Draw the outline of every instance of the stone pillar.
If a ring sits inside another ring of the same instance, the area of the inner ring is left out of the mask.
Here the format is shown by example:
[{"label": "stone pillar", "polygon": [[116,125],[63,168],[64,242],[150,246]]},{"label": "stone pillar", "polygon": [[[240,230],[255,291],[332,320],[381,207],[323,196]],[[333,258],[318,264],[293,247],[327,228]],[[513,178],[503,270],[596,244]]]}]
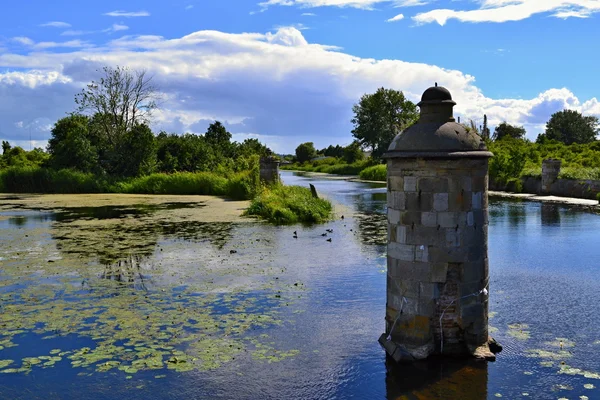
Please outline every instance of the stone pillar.
[{"label": "stone pillar", "polygon": [[561,166],[561,160],[548,159],[542,161],[542,177],[541,190],[542,194],[549,194],[551,190],[551,186],[558,178],[560,172]]},{"label": "stone pillar", "polygon": [[273,157],[265,157],[260,159],[260,180],[268,184],[272,184],[280,182],[279,167],[280,162],[277,158]]},{"label": "stone pillar", "polygon": [[397,135],[385,156],[388,160],[388,231],[386,331],[379,340],[389,355],[397,361],[408,361],[427,358],[431,355],[470,356],[493,359],[488,343],[488,292],[489,288],[487,246],[488,214],[488,160],[491,156],[480,137],[454,122],[451,111],[454,104],[448,91],[438,86],[426,90],[419,105],[422,114],[419,122]]}]

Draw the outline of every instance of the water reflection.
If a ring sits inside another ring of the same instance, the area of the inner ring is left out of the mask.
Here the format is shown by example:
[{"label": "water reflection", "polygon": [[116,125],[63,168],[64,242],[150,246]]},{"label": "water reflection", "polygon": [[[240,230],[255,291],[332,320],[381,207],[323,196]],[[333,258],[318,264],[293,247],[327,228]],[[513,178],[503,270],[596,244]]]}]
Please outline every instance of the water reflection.
[{"label": "water reflection", "polygon": [[559,206],[555,204],[541,203],[541,221],[542,225],[560,225],[561,221],[561,214]]},{"label": "water reflection", "polygon": [[488,366],[487,362],[472,360],[444,360],[432,359],[411,364],[398,364],[388,357],[386,361],[386,389],[387,399],[399,399],[406,400],[419,399],[454,400],[458,399],[481,400],[487,398],[488,373]]}]

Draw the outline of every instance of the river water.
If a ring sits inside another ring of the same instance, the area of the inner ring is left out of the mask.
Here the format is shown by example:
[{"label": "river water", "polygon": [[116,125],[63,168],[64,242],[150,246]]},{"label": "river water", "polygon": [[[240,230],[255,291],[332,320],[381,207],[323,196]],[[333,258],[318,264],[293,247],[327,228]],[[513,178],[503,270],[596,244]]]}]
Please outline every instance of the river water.
[{"label": "river water", "polygon": [[309,178],[285,171],[281,174],[285,184],[315,185],[318,191],[340,205],[336,221],[318,226],[274,226],[260,222],[210,223],[160,218],[181,208],[202,206],[186,203],[159,206],[78,208],[33,210],[23,206],[0,210],[0,399],[349,399],[499,399],[600,399],[600,290],[600,216],[555,205],[491,199],[489,235],[491,333],[504,347],[496,362],[454,361],[430,361],[402,367],[389,362],[376,340],[384,329],[386,282],[385,246],[386,242],[385,188],[380,185],[321,178]]}]

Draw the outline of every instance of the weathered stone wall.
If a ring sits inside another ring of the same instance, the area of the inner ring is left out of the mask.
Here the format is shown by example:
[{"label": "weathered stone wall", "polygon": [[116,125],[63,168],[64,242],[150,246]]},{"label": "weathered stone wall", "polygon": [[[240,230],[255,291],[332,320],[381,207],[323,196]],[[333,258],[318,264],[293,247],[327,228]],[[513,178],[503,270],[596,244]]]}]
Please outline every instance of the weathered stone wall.
[{"label": "weathered stone wall", "polygon": [[487,158],[473,159],[409,159],[395,158],[388,160],[388,268],[386,332],[394,342],[404,344],[417,359],[442,352],[443,340],[443,354],[465,354],[488,341],[488,309],[487,296],[479,292],[488,285],[487,233],[488,227],[487,201],[488,175]]},{"label": "weathered stone wall", "polygon": [[[526,193],[552,195],[556,196],[589,199],[595,200],[600,192],[600,181],[596,180],[583,180],[557,179],[548,187],[545,193],[542,193],[542,181],[540,177],[522,177],[521,181],[523,185],[522,191]],[[511,191],[514,189],[505,185],[500,185],[495,182],[490,182],[490,190]]]},{"label": "weathered stone wall", "polygon": [[561,164],[561,160],[547,159],[542,161],[542,168],[541,191],[542,194],[548,194],[550,190],[551,186],[558,178],[560,172]]},{"label": "weathered stone wall", "polygon": [[270,159],[260,159],[260,177],[261,181],[271,184],[272,183],[276,183],[280,181],[279,168],[279,161],[274,160]]}]

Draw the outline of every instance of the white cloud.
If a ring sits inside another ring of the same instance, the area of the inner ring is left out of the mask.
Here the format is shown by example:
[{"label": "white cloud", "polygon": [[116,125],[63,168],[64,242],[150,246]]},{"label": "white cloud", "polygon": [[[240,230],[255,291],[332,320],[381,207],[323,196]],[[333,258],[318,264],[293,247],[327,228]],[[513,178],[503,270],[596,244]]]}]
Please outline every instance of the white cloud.
[{"label": "white cloud", "polygon": [[412,19],[421,24],[436,22],[441,25],[445,25],[448,20],[455,19],[464,22],[480,23],[483,22],[494,22],[499,23],[511,21],[519,21],[532,17],[533,15],[554,12],[552,16],[565,19],[571,17],[576,17],[583,18],[593,13],[600,12],[600,1],[596,0],[482,0],[480,8],[468,10],[437,9],[417,14]]},{"label": "white cloud", "polygon": [[63,32],[59,35],[64,36],[79,36],[83,35],[90,34],[94,33],[94,31],[73,30],[68,30]]},{"label": "white cloud", "polygon": [[105,32],[115,32],[127,30],[129,29],[129,27],[125,25],[121,24],[113,24],[111,27],[104,30],[102,31]]},{"label": "white cloud", "polygon": [[392,0],[267,0],[258,4],[264,9],[274,5],[283,6],[296,6],[310,8],[330,6],[335,7],[347,7],[370,10],[373,9],[373,6],[379,3],[384,3],[394,1]]},{"label": "white cloud", "polygon": [[385,21],[388,22],[392,22],[399,21],[405,18],[403,14],[399,14],[393,17]]},{"label": "white cloud", "polygon": [[[15,126],[18,121],[38,120],[40,127],[53,123],[75,108],[73,97],[86,83],[98,77],[98,71],[105,65],[126,65],[135,69],[145,69],[154,76],[154,82],[161,90],[163,99],[161,112],[157,113],[152,129],[174,132],[203,132],[213,119],[223,120],[233,135],[257,135],[276,151],[292,152],[299,143],[312,140],[319,149],[331,144],[348,144],[351,140],[352,105],[365,93],[371,93],[381,86],[402,90],[411,101],[418,102],[423,91],[435,82],[450,89],[457,104],[455,114],[465,120],[474,119],[479,126],[484,113],[488,116],[490,128],[503,121],[524,126],[533,140],[553,112],[566,108],[576,109],[582,112],[600,115],[600,104],[596,98],[582,100],[566,88],[550,89],[531,99],[491,99],[476,86],[474,77],[457,70],[445,69],[439,66],[393,60],[380,60],[356,57],[331,46],[309,43],[298,29],[286,27],[273,32],[232,34],[216,31],[198,31],[180,38],[168,39],[158,36],[126,36],[93,48],[75,48],[57,53],[45,52],[38,48],[30,54],[0,53],[0,72],[0,81],[0,126],[4,129],[0,139],[15,141],[28,139],[28,132]],[[40,128],[33,133],[35,140],[48,140],[48,133]]]},{"label": "white cloud", "polygon": [[17,37],[13,37],[12,39],[13,41],[21,44],[26,46],[30,46],[34,44],[34,41],[31,39],[27,37],[24,37],[21,36]]},{"label": "white cloud", "polygon": [[395,0],[394,3],[394,7],[398,8],[403,7],[408,7],[423,6],[428,4],[432,2],[432,0]]},{"label": "white cloud", "polygon": [[50,21],[52,22],[45,23],[40,25],[40,26],[45,27],[52,27],[63,28],[67,28],[71,27],[71,24],[65,22],[57,21]]},{"label": "white cloud", "polygon": [[313,17],[311,16],[316,16],[316,14],[315,13],[311,13],[307,12],[308,13],[302,13],[301,16],[308,16]]},{"label": "white cloud", "polygon": [[150,13],[146,11],[129,12],[120,10],[115,10],[117,11],[113,11],[103,14],[104,15],[114,17],[145,17],[150,16]]},{"label": "white cloud", "polygon": [[194,8],[194,5],[187,5],[185,8],[185,10],[189,10]]}]

